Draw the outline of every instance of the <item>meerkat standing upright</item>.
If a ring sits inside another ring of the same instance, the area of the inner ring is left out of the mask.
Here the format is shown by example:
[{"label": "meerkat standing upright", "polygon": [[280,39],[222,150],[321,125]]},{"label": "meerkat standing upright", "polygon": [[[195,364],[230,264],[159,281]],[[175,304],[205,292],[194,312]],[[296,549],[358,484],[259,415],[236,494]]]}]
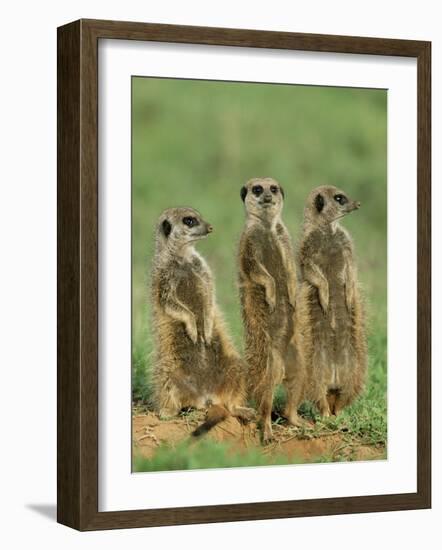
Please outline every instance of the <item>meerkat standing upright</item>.
[{"label": "meerkat standing upright", "polygon": [[229,338],[216,302],[212,274],[207,264],[194,248],[194,242],[207,236],[213,229],[196,210],[189,208],[170,208],[161,214],[157,228],[155,253],[151,281],[152,312],[156,355],[153,371],[154,398],[160,416],[172,416],[178,414],[183,407],[208,408],[208,415],[205,424],[196,430],[195,435],[202,433],[231,414],[247,421],[253,416],[253,411],[243,406],[246,398],[245,366]]},{"label": "meerkat standing upright", "polygon": [[255,401],[257,410],[261,418],[263,444],[272,440],[271,414],[275,387],[283,381],[287,391],[287,402],[284,414],[291,424],[297,425],[301,424],[297,411],[303,389],[303,377],[296,355],[296,350],[290,341],[293,331],[293,316],[295,305],[296,283],[296,271],[294,253],[288,232],[281,218],[284,196],[284,191],[276,180],[269,178],[257,178],[249,181],[241,190],[241,197],[245,205],[246,213],[246,223],[240,239],[238,260],[239,268],[239,282],[242,313],[245,330],[245,358],[248,365],[249,393]]},{"label": "meerkat standing upright", "polygon": [[298,253],[301,281],[298,289],[295,337],[302,360],[307,370],[308,380],[305,397],[314,401],[323,416],[336,415],[363,390],[367,367],[367,349],[363,305],[359,294],[352,239],[346,230],[339,225],[339,220],[347,214],[359,208],[361,203],[349,199],[344,192],[332,186],[322,186],[313,190],[308,197],[304,213],[303,232]]}]

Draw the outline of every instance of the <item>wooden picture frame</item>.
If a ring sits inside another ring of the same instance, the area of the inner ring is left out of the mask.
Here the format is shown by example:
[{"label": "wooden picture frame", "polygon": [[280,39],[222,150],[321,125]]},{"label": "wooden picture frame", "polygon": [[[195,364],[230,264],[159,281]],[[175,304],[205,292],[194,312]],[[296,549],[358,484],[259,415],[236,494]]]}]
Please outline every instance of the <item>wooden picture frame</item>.
[{"label": "wooden picture frame", "polygon": [[[90,530],[278,518],[427,508],[431,506],[431,435],[430,370],[431,316],[430,224],[431,114],[431,43],[416,41],[183,26],[95,20],[80,20],[58,28],[58,373],[58,453],[57,458],[58,492],[58,522],[80,530]],[[116,39],[291,50],[412,57],[417,59],[418,75],[418,191],[417,195],[418,229],[417,257],[418,261],[417,390],[417,493],[317,499],[128,511],[98,512],[98,160],[98,43],[99,39]]]}]

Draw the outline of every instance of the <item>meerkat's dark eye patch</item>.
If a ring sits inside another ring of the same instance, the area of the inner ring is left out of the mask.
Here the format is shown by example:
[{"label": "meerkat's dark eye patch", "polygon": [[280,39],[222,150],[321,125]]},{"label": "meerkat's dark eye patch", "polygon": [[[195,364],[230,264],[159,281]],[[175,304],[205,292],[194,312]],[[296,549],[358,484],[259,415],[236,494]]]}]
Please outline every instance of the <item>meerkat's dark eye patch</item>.
[{"label": "meerkat's dark eye patch", "polygon": [[323,210],[325,202],[324,203],[324,198],[321,194],[317,194],[319,195],[316,195],[314,203],[316,208],[319,213]]},{"label": "meerkat's dark eye patch", "polygon": [[244,203],[245,199],[245,198],[247,194],[247,189],[244,185],[241,189],[240,194],[241,198]]},{"label": "meerkat's dark eye patch", "polygon": [[263,192],[263,187],[260,185],[256,185],[252,187],[252,191],[255,196],[258,196],[262,194]]},{"label": "meerkat's dark eye patch", "polygon": [[276,185],[272,185],[271,187],[270,185],[270,190],[272,194],[277,194],[279,190],[277,186]]},{"label": "meerkat's dark eye patch", "polygon": [[198,220],[194,217],[188,216],[189,217],[184,217],[182,221],[184,225],[188,226],[189,227],[193,227],[199,225],[199,224]]},{"label": "meerkat's dark eye patch", "polygon": [[162,231],[166,238],[170,235],[172,228],[171,224],[170,223],[166,218],[162,223]]},{"label": "meerkat's dark eye patch", "polygon": [[334,200],[338,202],[339,204],[343,205],[347,203],[348,201],[347,197],[346,196],[341,194],[338,194],[334,196]]}]

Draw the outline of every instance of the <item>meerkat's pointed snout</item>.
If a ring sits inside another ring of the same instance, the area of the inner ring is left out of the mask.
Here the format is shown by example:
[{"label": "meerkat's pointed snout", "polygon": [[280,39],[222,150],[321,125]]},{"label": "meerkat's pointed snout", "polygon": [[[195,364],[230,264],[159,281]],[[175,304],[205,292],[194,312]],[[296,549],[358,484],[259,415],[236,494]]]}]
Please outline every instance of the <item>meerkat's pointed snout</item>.
[{"label": "meerkat's pointed snout", "polygon": [[212,233],[213,231],[213,226],[211,224],[207,224],[206,229],[207,229],[207,233]]}]

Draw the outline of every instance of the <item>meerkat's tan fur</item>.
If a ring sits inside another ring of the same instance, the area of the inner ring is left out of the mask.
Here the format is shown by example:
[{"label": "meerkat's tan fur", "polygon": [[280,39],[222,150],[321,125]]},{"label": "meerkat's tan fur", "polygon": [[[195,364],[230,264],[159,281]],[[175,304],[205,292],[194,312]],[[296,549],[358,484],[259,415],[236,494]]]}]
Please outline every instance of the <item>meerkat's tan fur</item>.
[{"label": "meerkat's tan fur", "polygon": [[152,316],[155,346],[155,359],[153,371],[154,402],[161,417],[177,415],[183,407],[208,408],[208,417],[204,428],[196,431],[200,434],[230,414],[249,421],[252,411],[244,406],[246,397],[245,366],[232,343],[226,329],[215,298],[214,282],[211,271],[203,257],[194,249],[194,242],[208,235],[213,229],[196,210],[189,208],[170,208],[162,213],[157,226],[156,237],[156,248],[153,263],[151,283]]},{"label": "meerkat's tan fur", "polygon": [[293,331],[293,319],[296,291],[296,271],[294,253],[289,234],[281,218],[281,213],[284,200],[284,192],[278,182],[271,178],[257,178],[249,181],[241,190],[246,212],[246,223],[241,236],[238,255],[239,285],[243,319],[245,330],[245,357],[248,367],[249,395],[254,399],[257,411],[261,417],[263,442],[267,443],[272,440],[271,414],[274,392],[277,385],[283,382],[287,391],[287,402],[285,415],[292,424],[297,425],[301,423],[297,411],[303,388],[303,375],[300,364],[296,356],[296,349],[290,341]]},{"label": "meerkat's tan fur", "polygon": [[343,191],[333,186],[322,186],[315,189],[309,194],[305,208],[303,230],[298,250],[298,259],[300,270],[300,283],[298,289],[296,313],[296,326],[293,342],[297,347],[307,372],[307,384],[305,390],[305,397],[315,402],[322,416],[337,414],[363,391],[367,367],[367,351],[364,309],[359,290],[355,263],[353,242],[349,234],[338,222],[342,217],[360,207],[360,203],[349,199]]}]

